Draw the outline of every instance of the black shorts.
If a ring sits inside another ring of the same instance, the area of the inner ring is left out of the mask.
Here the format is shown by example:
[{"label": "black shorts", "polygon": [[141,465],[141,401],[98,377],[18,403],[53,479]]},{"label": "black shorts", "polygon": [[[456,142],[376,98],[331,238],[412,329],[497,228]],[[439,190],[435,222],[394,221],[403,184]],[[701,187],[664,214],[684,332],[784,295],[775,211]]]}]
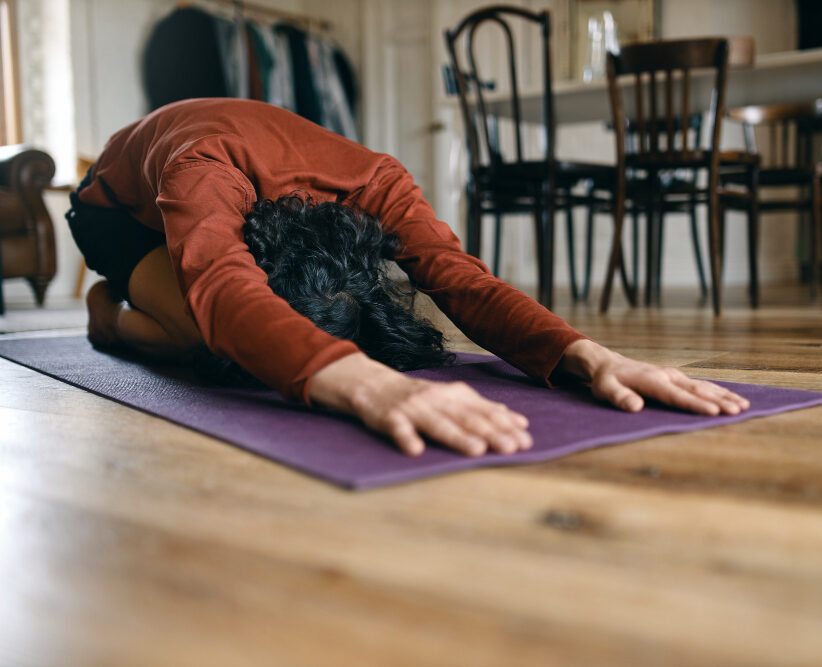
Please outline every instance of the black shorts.
[{"label": "black shorts", "polygon": [[88,205],[79,200],[78,193],[91,183],[92,166],[76,190],[70,194],[71,209],[65,214],[73,237],[84,258],[87,266],[108,280],[114,293],[129,301],[128,282],[135,267],[152,250],[166,243],[165,235],[142,224],[122,208],[110,208]]}]

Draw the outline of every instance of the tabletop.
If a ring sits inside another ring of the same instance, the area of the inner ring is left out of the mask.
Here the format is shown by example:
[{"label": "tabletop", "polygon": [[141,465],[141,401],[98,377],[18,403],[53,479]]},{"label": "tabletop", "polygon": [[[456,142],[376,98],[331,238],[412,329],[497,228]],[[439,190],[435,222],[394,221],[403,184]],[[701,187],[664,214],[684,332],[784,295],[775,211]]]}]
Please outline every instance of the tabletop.
[{"label": "tabletop", "polygon": [[[728,71],[726,94],[726,108],[750,105],[760,105],[807,101],[822,95],[822,49],[759,55],[752,67],[731,67]],[[611,112],[606,80],[602,79],[588,83],[577,81],[559,81],[554,83],[554,102],[557,123],[610,122]],[[713,83],[713,73],[709,71],[695,71],[692,76],[690,91],[693,109],[708,109]],[[542,104],[542,92],[525,90],[522,95],[522,116],[526,122],[541,122]],[[512,113],[507,96],[492,93],[487,95],[489,113],[504,117]],[[629,114],[633,101],[633,95],[623,92],[623,101]],[[631,82],[626,80],[620,83],[625,92],[631,88]]]}]

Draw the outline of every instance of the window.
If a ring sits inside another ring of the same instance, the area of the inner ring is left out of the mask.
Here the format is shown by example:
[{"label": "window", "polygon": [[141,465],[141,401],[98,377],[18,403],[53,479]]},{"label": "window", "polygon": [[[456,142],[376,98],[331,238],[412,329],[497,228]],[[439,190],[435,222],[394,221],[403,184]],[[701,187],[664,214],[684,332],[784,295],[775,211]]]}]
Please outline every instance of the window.
[{"label": "window", "polygon": [[19,143],[22,136],[19,91],[19,77],[16,53],[15,24],[16,20],[15,9],[16,0],[0,0],[0,86],[2,94],[0,98],[0,145]]}]

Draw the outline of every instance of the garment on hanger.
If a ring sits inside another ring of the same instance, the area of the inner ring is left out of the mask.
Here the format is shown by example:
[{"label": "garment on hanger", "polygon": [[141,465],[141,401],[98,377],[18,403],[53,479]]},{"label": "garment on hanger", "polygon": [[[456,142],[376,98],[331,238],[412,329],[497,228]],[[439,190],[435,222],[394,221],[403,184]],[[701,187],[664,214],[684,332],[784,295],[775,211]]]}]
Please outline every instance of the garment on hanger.
[{"label": "garment on hanger", "polygon": [[308,51],[308,33],[301,29],[288,25],[277,25],[275,31],[286,37],[291,59],[292,77],[296,107],[296,113],[305,118],[322,125],[323,117],[322,103],[316,86]]},{"label": "garment on hanger", "polygon": [[236,14],[233,20],[195,7],[182,7],[174,10],[156,24],[147,42],[144,54],[144,83],[151,110],[177,100],[198,97],[235,97],[261,100],[292,111],[350,139],[357,141],[356,104],[357,93],[353,68],[344,53],[329,38],[286,24],[270,25]]},{"label": "garment on hanger", "polygon": [[230,97],[246,98],[250,97],[248,50],[246,42],[246,33],[244,24],[235,20],[229,20],[219,16],[212,16],[216,31],[218,47],[220,54],[225,78]]},{"label": "garment on hanger", "polygon": [[270,74],[268,102],[274,105],[287,109],[296,113],[297,109],[294,85],[294,77],[291,53],[287,36],[277,30],[274,25],[262,33],[264,41],[268,47],[273,59],[273,66]]},{"label": "garment on hanger", "polygon": [[337,46],[333,44],[333,57],[338,77],[345,93],[347,102],[353,116],[356,117],[357,113],[358,90],[354,68],[348,56]]},{"label": "garment on hanger", "polygon": [[227,97],[229,93],[225,78],[222,58],[217,41],[213,16],[195,7],[177,8],[156,24],[147,41],[143,54],[142,71],[144,87],[150,111],[172,102],[193,97]]},{"label": "garment on hanger", "polygon": [[250,92],[251,98],[265,101],[269,101],[270,93],[271,74],[274,64],[272,53],[265,41],[263,35],[265,28],[255,21],[250,20],[246,22],[247,36],[247,41],[250,50],[249,57],[250,71]]},{"label": "garment on hanger", "polygon": [[357,141],[357,131],[352,109],[349,105],[334,58],[334,46],[330,41],[311,34],[307,39],[307,49],[311,66],[314,83],[321,105],[323,126],[348,138]]}]

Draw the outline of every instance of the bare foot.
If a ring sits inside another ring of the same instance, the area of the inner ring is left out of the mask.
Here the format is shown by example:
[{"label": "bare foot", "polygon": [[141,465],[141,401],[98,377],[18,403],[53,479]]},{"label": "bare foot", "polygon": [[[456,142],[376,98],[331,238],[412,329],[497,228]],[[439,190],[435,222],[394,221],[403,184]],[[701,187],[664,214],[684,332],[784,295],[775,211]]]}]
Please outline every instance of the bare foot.
[{"label": "bare foot", "polygon": [[103,280],[94,284],[89,290],[86,296],[86,302],[89,315],[88,330],[88,338],[94,347],[111,347],[121,342],[117,334],[116,323],[119,312],[123,303],[113,295],[108,281]]}]

